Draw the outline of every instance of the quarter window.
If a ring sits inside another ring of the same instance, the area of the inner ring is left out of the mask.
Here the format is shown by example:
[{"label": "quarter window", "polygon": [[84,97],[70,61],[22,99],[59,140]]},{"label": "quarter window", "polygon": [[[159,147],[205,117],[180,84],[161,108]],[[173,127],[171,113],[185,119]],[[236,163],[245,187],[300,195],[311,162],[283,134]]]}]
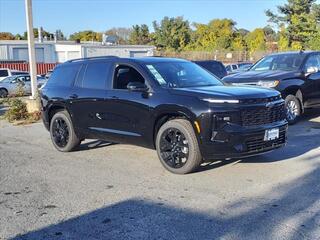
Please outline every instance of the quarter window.
[{"label": "quarter window", "polygon": [[81,65],[77,64],[78,65],[70,65],[59,67],[56,68],[53,72],[48,81],[47,86],[53,86],[51,85],[58,86],[71,86],[78,72]]},{"label": "quarter window", "polygon": [[8,71],[6,70],[0,70],[0,77],[4,77],[8,76]]}]

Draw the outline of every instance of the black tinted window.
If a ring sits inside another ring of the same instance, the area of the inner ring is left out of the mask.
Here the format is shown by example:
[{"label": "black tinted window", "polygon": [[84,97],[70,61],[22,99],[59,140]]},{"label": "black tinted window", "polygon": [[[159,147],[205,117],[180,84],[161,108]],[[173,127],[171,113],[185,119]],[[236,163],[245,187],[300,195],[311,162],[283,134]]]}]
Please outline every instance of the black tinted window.
[{"label": "black tinted window", "polygon": [[110,63],[104,62],[95,62],[93,63],[89,63],[86,68],[83,78],[82,82],[83,83],[79,86],[85,88],[98,89],[105,89],[106,85],[106,80],[108,76],[110,69]]},{"label": "black tinted window", "polygon": [[136,70],[130,66],[120,65],[116,68],[115,72],[114,81],[114,88],[117,89],[127,89],[127,85],[132,82],[136,82],[145,83],[145,81],[141,74]]},{"label": "black tinted window", "polygon": [[6,70],[0,70],[0,77],[4,77],[8,76],[8,71]]},{"label": "black tinted window", "polygon": [[50,77],[48,81],[47,86],[53,86],[51,85],[58,86],[71,86],[77,74],[80,67],[80,65],[68,65],[66,66],[62,66],[55,69]]},{"label": "black tinted window", "polygon": [[226,69],[225,68],[222,64],[218,62],[213,62],[210,61],[206,62],[195,62],[199,65],[206,69],[210,72],[219,77],[220,78],[222,78],[227,75]]}]

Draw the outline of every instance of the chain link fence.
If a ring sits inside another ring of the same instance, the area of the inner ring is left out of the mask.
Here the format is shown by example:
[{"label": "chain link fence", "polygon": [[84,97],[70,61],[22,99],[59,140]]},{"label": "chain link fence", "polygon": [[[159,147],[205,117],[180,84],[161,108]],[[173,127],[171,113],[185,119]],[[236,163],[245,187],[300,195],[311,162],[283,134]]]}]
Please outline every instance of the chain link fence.
[{"label": "chain link fence", "polygon": [[233,51],[218,50],[214,51],[186,51],[182,52],[160,51],[155,51],[155,55],[157,56],[166,57],[172,57],[181,58],[189,60],[215,60],[223,62],[224,64],[240,62],[255,62],[265,56],[273,52],[274,51],[257,51],[253,53],[249,53],[248,51]]}]

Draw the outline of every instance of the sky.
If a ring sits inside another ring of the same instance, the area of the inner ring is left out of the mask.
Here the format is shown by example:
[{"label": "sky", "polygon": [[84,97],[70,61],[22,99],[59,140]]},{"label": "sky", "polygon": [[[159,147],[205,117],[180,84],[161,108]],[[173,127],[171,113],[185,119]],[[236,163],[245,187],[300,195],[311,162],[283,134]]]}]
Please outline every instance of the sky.
[{"label": "sky", "polygon": [[[182,16],[190,22],[206,23],[215,18],[230,18],[237,22],[236,28],[245,28],[249,30],[259,27],[265,27],[268,23],[268,19],[265,15],[265,9],[276,10],[276,6],[284,4],[286,0],[33,0],[33,17],[34,27],[42,26],[46,31],[53,32],[60,28],[64,34],[68,35],[81,30],[92,30],[102,32],[114,27],[130,27],[136,24],[145,24],[149,25],[152,31],[152,22],[155,20],[159,21],[165,16],[173,17]],[[24,33],[26,26],[24,0],[0,0],[0,32]]]}]

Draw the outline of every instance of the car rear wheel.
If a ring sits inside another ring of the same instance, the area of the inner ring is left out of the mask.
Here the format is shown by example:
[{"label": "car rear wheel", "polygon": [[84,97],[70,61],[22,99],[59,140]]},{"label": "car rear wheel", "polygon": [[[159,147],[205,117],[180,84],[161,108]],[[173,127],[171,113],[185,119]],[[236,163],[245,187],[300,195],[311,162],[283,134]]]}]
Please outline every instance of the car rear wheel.
[{"label": "car rear wheel", "polygon": [[190,122],[184,119],[175,119],[169,121],[162,125],[157,134],[156,141],[156,145],[158,156],[163,166],[168,170],[173,173],[180,174],[186,174],[194,171],[201,165],[202,159],[197,140],[194,130]]},{"label": "car rear wheel", "polygon": [[76,135],[74,131],[73,125],[69,114],[67,111],[63,110],[56,113],[54,115],[51,120],[50,125],[50,133],[53,144],[57,150],[61,151],[62,152],[68,152],[73,150],[77,147],[78,147],[81,141],[80,140]]},{"label": "car rear wheel", "polygon": [[8,96],[8,91],[5,89],[0,89],[0,98],[4,98]]},{"label": "car rear wheel", "polygon": [[285,99],[286,108],[287,112],[287,120],[289,124],[293,124],[296,123],[301,115],[302,110],[301,109],[301,105],[299,99],[293,95],[288,95]]}]

